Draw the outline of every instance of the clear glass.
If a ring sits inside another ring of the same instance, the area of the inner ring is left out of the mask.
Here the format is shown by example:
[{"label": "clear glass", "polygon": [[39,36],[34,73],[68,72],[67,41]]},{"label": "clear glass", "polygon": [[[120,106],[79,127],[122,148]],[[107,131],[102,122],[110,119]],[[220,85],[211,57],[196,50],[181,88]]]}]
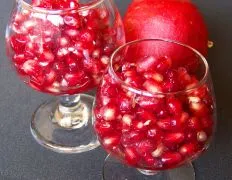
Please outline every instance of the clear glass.
[{"label": "clear glass", "polygon": [[[195,178],[194,172],[191,162],[204,152],[208,147],[214,133],[216,124],[216,107],[214,93],[208,65],[206,59],[196,50],[186,45],[174,41],[162,39],[145,39],[131,42],[120,47],[115,51],[111,57],[110,66],[104,76],[97,92],[96,103],[94,110],[95,121],[94,126],[100,142],[103,147],[111,156],[106,158],[103,174],[104,179],[135,179],[135,174],[138,175],[137,179],[172,179],[181,179],[181,177]],[[131,167],[137,168],[138,172],[133,171]],[[111,159],[115,157],[118,161]]]},{"label": "clear glass", "polygon": [[54,151],[64,153],[78,153],[90,150],[100,146],[92,127],[92,107],[94,99],[92,96],[80,93],[93,89],[98,85],[105,70],[108,65],[110,57],[114,50],[125,42],[124,31],[120,15],[113,1],[109,0],[85,0],[77,1],[71,0],[59,1],[31,0],[16,0],[6,31],[6,42],[7,54],[14,68],[21,79],[29,86],[35,90],[57,96],[58,98],[43,104],[37,109],[33,116],[31,123],[31,131],[35,139],[42,145]]}]

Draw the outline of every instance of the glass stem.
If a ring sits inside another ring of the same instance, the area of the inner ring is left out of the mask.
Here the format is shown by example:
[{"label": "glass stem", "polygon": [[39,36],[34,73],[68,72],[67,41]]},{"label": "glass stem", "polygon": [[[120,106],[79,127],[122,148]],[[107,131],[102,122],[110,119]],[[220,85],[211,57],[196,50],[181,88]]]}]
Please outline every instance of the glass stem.
[{"label": "glass stem", "polygon": [[51,118],[53,122],[60,126],[60,127],[68,129],[75,129],[83,127],[85,125],[87,125],[88,121],[88,111],[85,109],[87,109],[83,103],[81,103],[81,98],[79,94],[75,95],[64,95],[59,98],[59,102],[57,107],[54,111]]}]

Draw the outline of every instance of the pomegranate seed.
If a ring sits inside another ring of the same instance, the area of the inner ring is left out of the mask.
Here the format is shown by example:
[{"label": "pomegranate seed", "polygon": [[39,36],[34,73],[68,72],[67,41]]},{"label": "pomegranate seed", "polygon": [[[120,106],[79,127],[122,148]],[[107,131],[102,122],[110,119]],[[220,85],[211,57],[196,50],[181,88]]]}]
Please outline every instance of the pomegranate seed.
[{"label": "pomegranate seed", "polygon": [[176,98],[169,98],[167,101],[167,105],[168,109],[171,114],[177,115],[181,113],[182,113],[182,103]]},{"label": "pomegranate seed", "polygon": [[123,123],[128,126],[131,126],[133,117],[132,115],[125,114],[122,118]]},{"label": "pomegranate seed", "polygon": [[46,66],[51,63],[55,60],[55,57],[51,51],[47,50],[42,52],[44,53],[40,55],[39,60],[39,64],[42,66]]},{"label": "pomegranate seed", "polygon": [[200,130],[201,128],[201,124],[200,120],[196,117],[193,117],[189,119],[188,122],[188,127],[193,129],[196,130]]},{"label": "pomegranate seed", "polygon": [[61,36],[63,37],[58,37],[57,42],[58,42],[58,46],[65,47],[67,47],[69,45],[70,41],[69,37],[65,36]]},{"label": "pomegranate seed", "polygon": [[67,82],[68,86],[81,86],[89,81],[89,79],[84,72],[79,72],[75,73],[69,73],[65,74],[65,79]]},{"label": "pomegranate seed", "polygon": [[163,153],[165,148],[164,147],[162,144],[159,144],[156,149],[152,152],[152,156],[156,158],[157,158],[161,157]]},{"label": "pomegranate seed", "polygon": [[152,122],[150,123],[154,123],[152,124],[156,123],[157,119],[156,118],[152,112],[148,111],[141,109],[143,110],[138,110],[137,113],[139,117],[139,119],[143,120],[145,122],[149,120]]},{"label": "pomegranate seed", "polygon": [[177,71],[178,73],[178,78],[180,82],[184,87],[191,82],[191,77],[188,73],[187,69],[183,67],[179,67]]},{"label": "pomegranate seed", "polygon": [[102,64],[107,65],[109,64],[110,58],[107,56],[102,56],[100,60],[101,60]]},{"label": "pomegranate seed", "polygon": [[158,60],[159,62],[159,64],[157,64],[156,68],[158,72],[163,73],[167,71],[167,70],[171,68],[172,64],[172,60],[170,58],[166,57]]},{"label": "pomegranate seed", "polygon": [[151,80],[146,80],[144,84],[143,85],[144,88],[151,93],[153,93],[162,92],[162,88],[161,87],[157,82],[150,79]]},{"label": "pomegranate seed", "polygon": [[184,134],[182,133],[169,133],[165,135],[164,139],[164,143],[167,145],[179,144],[183,142],[185,138]]},{"label": "pomegranate seed", "polygon": [[65,34],[73,40],[75,40],[79,39],[79,38],[81,35],[79,31],[75,28],[71,27],[66,27],[64,30]]},{"label": "pomegranate seed", "polygon": [[197,145],[193,143],[188,143],[190,144],[184,144],[184,145],[180,147],[179,152],[184,156],[193,156],[197,150]]},{"label": "pomegranate seed", "polygon": [[147,127],[144,123],[143,121],[135,120],[134,120],[132,124],[134,130],[146,130],[147,128]]},{"label": "pomegranate seed", "polygon": [[160,83],[163,82],[164,78],[163,75],[155,72],[146,72],[143,74],[146,79],[151,79],[155,81]]},{"label": "pomegranate seed", "polygon": [[149,140],[144,140],[140,142],[139,143],[137,147],[137,150],[138,154],[139,154],[144,157],[145,156],[148,154],[150,154],[155,148],[154,144]]},{"label": "pomegranate seed", "polygon": [[63,19],[65,24],[69,26],[72,26],[78,29],[79,27],[80,29],[81,23],[79,17],[72,15],[66,15]]},{"label": "pomegranate seed", "polygon": [[164,100],[159,98],[155,98],[143,96],[137,96],[135,100],[138,105],[142,108],[149,109],[156,111],[164,102]]},{"label": "pomegranate seed", "polygon": [[170,153],[172,152],[163,154],[161,159],[162,163],[166,166],[171,166],[177,164],[179,164],[181,162],[182,158],[180,154],[178,153]]},{"label": "pomegranate seed", "polygon": [[104,147],[108,149],[109,147],[111,149],[112,148],[119,145],[120,141],[120,135],[116,134],[112,134],[108,137],[104,137],[103,141],[102,142]]},{"label": "pomegranate seed", "polygon": [[199,117],[200,116],[207,116],[205,115],[209,114],[209,110],[206,105],[202,102],[197,102],[191,101],[189,105],[190,110],[197,116]]},{"label": "pomegranate seed", "polygon": [[120,109],[120,111],[125,112],[126,112],[130,111],[133,107],[133,103],[131,99],[131,98],[128,97],[124,94],[119,94],[118,99],[118,105]]},{"label": "pomegranate seed", "polygon": [[21,53],[22,52],[23,54],[27,41],[28,43],[28,39],[27,36],[19,34],[14,34],[16,35],[11,36],[10,41],[11,46],[13,50],[17,53]]},{"label": "pomegranate seed", "polygon": [[91,30],[83,30],[80,35],[80,38],[82,42],[91,42],[92,43],[94,41],[95,37],[95,33]]},{"label": "pomegranate seed", "polygon": [[155,66],[156,66],[158,62],[156,58],[152,56],[148,56],[148,57],[143,58],[138,61],[137,64],[137,71],[140,72],[145,72],[150,70],[151,69],[155,68]]},{"label": "pomegranate seed", "polygon": [[161,140],[161,136],[162,134],[160,130],[156,127],[154,127],[150,128],[147,132],[147,137],[155,141],[157,141]]},{"label": "pomegranate seed", "polygon": [[14,63],[18,64],[22,64],[23,63],[26,61],[25,55],[23,54],[15,54],[13,57],[13,59]]},{"label": "pomegranate seed", "polygon": [[203,117],[202,119],[201,117],[201,121],[200,119],[202,127],[206,130],[210,132],[212,131],[214,122],[213,123],[213,119],[210,117]]},{"label": "pomegranate seed", "polygon": [[177,128],[180,127],[180,123],[178,119],[174,118],[173,118],[167,117],[169,118],[161,119],[157,122],[158,127],[164,130],[172,130]]},{"label": "pomegranate seed", "polygon": [[97,133],[101,136],[107,136],[105,135],[109,134],[114,130],[111,123],[107,122],[103,121],[105,122],[101,122],[97,121],[95,124],[95,129]]},{"label": "pomegranate seed", "polygon": [[133,144],[143,140],[145,138],[145,134],[141,132],[131,130],[127,132],[123,132],[123,133],[122,137],[121,142],[124,147],[131,146]]},{"label": "pomegranate seed", "polygon": [[135,148],[129,147],[128,147],[124,150],[125,152],[125,160],[127,164],[132,165],[136,165],[139,161],[139,157],[137,153]]},{"label": "pomegranate seed", "polygon": [[144,157],[144,160],[147,166],[156,167],[160,164],[159,163],[152,155],[148,154]]},{"label": "pomegranate seed", "polygon": [[113,105],[108,104],[108,105],[101,108],[101,113],[103,117],[106,121],[110,121],[115,119],[116,117],[117,112],[117,108]]},{"label": "pomegranate seed", "polygon": [[35,75],[38,71],[39,73],[39,67],[36,60],[28,60],[24,62],[21,69],[28,75],[30,76]]},{"label": "pomegranate seed", "polygon": [[206,133],[203,131],[201,131],[197,133],[197,140],[200,142],[205,142],[207,139],[208,138]]}]

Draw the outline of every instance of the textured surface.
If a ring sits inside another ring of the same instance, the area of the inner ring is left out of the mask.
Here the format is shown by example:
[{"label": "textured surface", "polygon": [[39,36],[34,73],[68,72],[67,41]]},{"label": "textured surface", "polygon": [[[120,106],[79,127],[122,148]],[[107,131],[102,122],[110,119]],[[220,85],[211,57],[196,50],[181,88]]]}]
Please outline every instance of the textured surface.
[{"label": "textured surface", "polygon": [[[54,153],[43,148],[34,141],[29,130],[29,126],[31,115],[38,105],[52,97],[35,92],[26,86],[19,80],[11,69],[5,56],[4,39],[5,28],[11,9],[14,0],[1,0],[0,11],[0,54],[1,58],[0,69],[0,86],[1,84],[0,98],[0,180],[101,180],[101,169],[105,155],[104,151],[99,148],[96,150],[78,155],[65,155]],[[232,20],[231,12],[232,6],[232,0],[226,0],[222,1],[214,0],[193,0],[203,13],[210,31],[210,37],[215,43],[215,47],[210,50],[209,61],[213,78],[216,93],[218,110],[218,130],[214,141],[209,150],[196,161],[194,163],[196,170],[197,180],[228,180],[232,179],[232,142],[230,137],[232,137],[232,113],[231,107],[232,97],[232,81],[231,64]],[[115,0],[121,12],[123,15],[130,0]]]}]

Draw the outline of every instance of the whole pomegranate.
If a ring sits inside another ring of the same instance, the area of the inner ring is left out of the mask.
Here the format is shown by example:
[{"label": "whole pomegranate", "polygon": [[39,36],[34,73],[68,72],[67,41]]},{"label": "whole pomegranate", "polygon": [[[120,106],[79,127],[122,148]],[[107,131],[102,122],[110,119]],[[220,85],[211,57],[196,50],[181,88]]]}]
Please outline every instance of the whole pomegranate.
[{"label": "whole pomegranate", "polygon": [[[163,38],[177,41],[188,45],[196,49],[200,52],[205,56],[207,55],[208,44],[208,34],[206,25],[202,16],[195,5],[189,0],[133,0],[129,7],[124,18],[124,22],[126,37],[127,42],[138,39],[149,38]],[[173,58],[173,65],[179,66],[180,64],[188,68],[193,70],[196,66],[198,64],[196,58],[190,57],[188,53],[183,51],[180,47],[159,43],[161,44],[157,45],[163,47],[165,54],[163,54],[159,47],[160,56],[166,55]],[[156,53],[157,46],[150,47],[144,43],[139,49],[133,49],[132,53],[138,53],[142,55],[146,53],[150,52],[151,56],[155,51]]]}]

